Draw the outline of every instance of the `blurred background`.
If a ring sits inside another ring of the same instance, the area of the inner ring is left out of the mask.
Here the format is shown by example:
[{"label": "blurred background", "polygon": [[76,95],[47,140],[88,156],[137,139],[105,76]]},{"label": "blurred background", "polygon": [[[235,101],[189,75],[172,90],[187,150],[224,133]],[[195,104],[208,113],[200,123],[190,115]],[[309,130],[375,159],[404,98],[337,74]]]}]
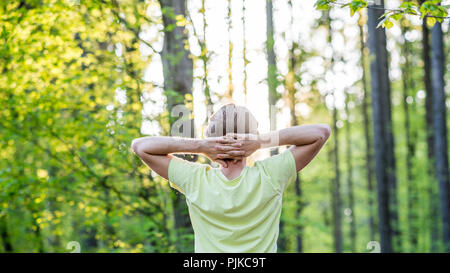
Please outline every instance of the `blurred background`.
[{"label": "blurred background", "polygon": [[[402,1],[391,1],[381,8],[362,8],[351,15],[350,8],[332,4],[330,9],[317,8],[331,1],[298,0],[21,0],[11,0],[0,3],[0,252],[71,252],[74,240],[82,252],[193,252],[193,234],[184,198],[141,162],[129,149],[132,139],[146,135],[169,135],[171,126],[179,117],[170,114],[175,105],[184,104],[194,125],[190,137],[202,137],[209,114],[230,101],[248,107],[258,119],[261,133],[300,124],[329,123],[333,134],[324,148],[285,193],[278,246],[279,252],[367,252],[381,250],[385,252],[450,252],[450,196],[448,170],[447,109],[450,105],[445,95],[449,82],[449,19],[437,23],[435,17],[405,16],[397,18],[393,24],[377,28],[379,17],[387,10],[401,6]],[[252,161],[280,152],[263,150],[252,156]],[[438,5],[437,1],[403,1],[418,4]],[[202,156],[191,159],[206,162]]]}]

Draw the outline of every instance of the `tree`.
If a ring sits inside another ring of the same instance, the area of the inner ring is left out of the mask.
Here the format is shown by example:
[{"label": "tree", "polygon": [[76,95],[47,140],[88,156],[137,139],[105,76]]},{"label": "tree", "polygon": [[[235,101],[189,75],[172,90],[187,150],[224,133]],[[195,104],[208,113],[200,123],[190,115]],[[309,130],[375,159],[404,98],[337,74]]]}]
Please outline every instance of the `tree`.
[{"label": "tree", "polygon": [[375,240],[375,227],[374,204],[373,175],[373,152],[372,139],[370,129],[370,123],[369,110],[370,104],[369,100],[370,98],[367,75],[367,59],[366,48],[367,48],[365,40],[364,30],[363,26],[364,26],[363,14],[360,11],[360,19],[358,22],[360,38],[360,48],[361,60],[362,78],[361,78],[363,93],[363,98],[361,106],[361,109],[363,117],[363,121],[365,144],[365,164],[367,183],[368,198],[369,220],[369,234],[371,240]]},{"label": "tree", "polygon": [[[277,74],[276,59],[274,48],[274,32],[273,15],[273,11],[272,0],[266,0],[266,32],[267,36],[266,45],[266,52],[268,64],[268,77],[267,75],[268,90],[269,104],[270,130],[272,131],[276,130],[277,126],[276,122],[275,113],[272,113],[279,98],[277,91],[278,82],[277,78]],[[271,155],[275,155],[278,149],[271,149]]]},{"label": "tree", "polygon": [[345,128],[346,146],[347,176],[348,203],[350,215],[350,246],[351,252],[356,252],[356,248],[357,232],[356,228],[355,207],[353,179],[354,179],[352,159],[353,152],[352,149],[352,143],[351,126],[349,104],[351,102],[350,97],[350,93],[346,91],[346,100],[345,107],[346,121]]},{"label": "tree", "polygon": [[[388,70],[388,57],[386,47],[386,37],[385,30],[377,27],[379,23],[379,19],[383,14],[382,10],[372,9],[368,9],[368,18],[369,45],[371,56],[371,83],[373,124],[374,130],[375,169],[377,182],[379,221],[379,225],[381,244],[381,250],[384,252],[393,252],[395,249],[393,243],[393,238],[398,236],[398,223],[396,193],[396,180],[393,136],[392,129],[391,106],[391,95],[390,82]],[[382,7],[385,1],[381,1]]]},{"label": "tree", "polygon": [[[333,144],[332,159],[334,167],[334,178],[332,184],[332,194],[333,216],[333,226],[334,244],[334,248],[335,252],[339,253],[343,251],[342,226],[342,210],[341,191],[340,187],[341,181],[341,177],[339,155],[339,138],[338,115],[338,110],[336,106],[336,93],[334,89],[330,94],[333,98],[332,111],[331,115],[332,117]],[[327,42],[331,47],[333,38],[332,19],[330,15],[330,11],[327,11],[325,15],[326,15],[326,22],[328,27],[327,38]],[[335,63],[335,54],[334,49],[331,58],[328,69],[331,71],[333,71]]]},{"label": "tree", "polygon": [[436,175],[439,183],[440,207],[442,222],[443,226],[442,230],[443,234],[443,241],[445,245],[445,251],[450,252],[450,193],[448,161],[448,154],[446,111],[445,99],[444,62],[443,36],[441,24],[437,23],[432,30],[432,44],[431,65],[432,69],[433,107],[434,146]]},{"label": "tree", "polygon": [[338,112],[335,101],[335,96],[333,96],[333,108],[332,112],[333,130],[333,142],[334,146],[333,151],[333,159],[335,176],[333,182],[332,190],[333,210],[333,221],[334,243],[334,248],[336,253],[341,253],[343,248],[342,233],[342,212],[340,182],[341,178],[340,173],[339,156],[339,140],[338,135],[339,129],[337,125],[338,121],[337,116]]},{"label": "tree", "polygon": [[[439,234],[439,208],[437,186],[434,165],[434,148],[433,125],[433,90],[431,80],[430,40],[430,33],[426,17],[422,19],[422,57],[424,64],[423,77],[426,96],[425,99],[425,123],[427,150],[427,154],[428,158],[427,163],[428,185],[429,189],[428,191],[429,195],[430,232],[431,250],[437,252],[440,235]],[[426,0],[421,0],[422,5]]]},{"label": "tree", "polygon": [[[301,55],[297,57],[296,50],[301,48],[300,47],[299,43],[294,40],[293,30],[291,36],[293,40],[290,46],[288,66],[289,70],[285,80],[285,83],[288,95],[289,113],[290,111],[290,126],[296,126],[299,124],[295,109],[297,100],[296,95],[297,90],[294,83],[301,83],[301,65],[309,54],[301,50]],[[295,227],[296,249],[297,254],[303,252],[303,232],[304,228],[301,219],[301,214],[304,207],[302,184],[300,173],[298,173],[294,184],[296,205],[295,214],[296,223]],[[291,29],[293,29],[294,23],[294,9],[291,0],[288,1],[290,9],[290,21]]]},{"label": "tree", "polygon": [[315,5],[317,9],[325,10],[329,9],[331,5],[339,6],[344,8],[349,6],[350,10],[350,15],[352,16],[359,11],[364,8],[381,10],[385,11],[381,15],[380,20],[377,26],[382,26],[390,29],[393,25],[392,20],[400,20],[409,15],[419,16],[423,18],[427,17],[427,22],[433,26],[436,22],[441,22],[447,18],[450,6],[440,6],[440,0],[423,1],[419,4],[415,1],[403,1],[399,7],[395,8],[384,8],[384,1],[381,0],[370,3],[366,0],[352,0],[346,3],[338,2],[335,0],[316,0]]},{"label": "tree", "polygon": [[413,162],[416,146],[415,133],[411,127],[410,103],[415,103],[409,101],[411,98],[410,93],[413,89],[411,78],[412,74],[411,61],[411,43],[406,38],[406,34],[409,30],[407,22],[403,22],[401,28],[403,39],[402,49],[401,50],[404,61],[401,68],[402,70],[402,86],[403,92],[402,105],[404,117],[404,128],[406,143],[406,151],[405,155],[406,167],[406,171],[408,214],[408,234],[410,243],[413,250],[417,248],[418,241],[417,218],[417,210],[416,208],[418,200],[417,201],[416,185],[413,174]]},{"label": "tree", "polygon": [[[161,55],[163,65],[164,83],[164,87],[167,100],[167,108],[169,112],[169,123],[171,128],[175,121],[171,113],[174,106],[178,104],[185,104],[185,100],[192,101],[193,67],[193,62],[189,55],[189,51],[185,46],[187,42],[187,35],[185,29],[186,11],[187,9],[185,0],[181,1],[171,0],[159,0],[163,16],[164,32],[164,46]],[[173,202],[175,218],[175,229],[178,234],[177,243],[178,251],[182,251],[184,247],[188,242],[183,242],[182,238],[186,238],[186,234],[192,234],[192,229],[186,203],[181,195],[173,191]],[[190,137],[195,137],[194,130],[194,120],[191,120],[191,124],[190,128],[183,128],[185,134]],[[188,119],[184,115],[182,119]]]},{"label": "tree", "polygon": [[[267,34],[266,43],[266,52],[265,50],[268,66],[267,73],[268,95],[269,117],[270,127],[270,131],[274,131],[277,129],[276,116],[276,104],[279,98],[277,91],[278,82],[277,78],[277,74],[276,57],[274,47],[274,34],[273,11],[273,5],[272,0],[266,0],[266,36]],[[286,240],[284,230],[285,224],[284,217],[284,213],[282,213],[280,221],[280,230],[279,249],[284,251],[286,247]],[[270,152],[271,156],[272,156],[278,153],[278,148],[272,148]]]}]

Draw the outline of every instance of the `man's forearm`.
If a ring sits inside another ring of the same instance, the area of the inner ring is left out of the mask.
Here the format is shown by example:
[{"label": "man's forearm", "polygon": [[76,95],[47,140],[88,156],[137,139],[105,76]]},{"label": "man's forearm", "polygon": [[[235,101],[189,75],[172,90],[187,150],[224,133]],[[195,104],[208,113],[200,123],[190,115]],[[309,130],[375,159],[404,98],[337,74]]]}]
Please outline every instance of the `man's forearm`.
[{"label": "man's forearm", "polygon": [[323,124],[319,124],[315,125],[306,125],[296,126],[272,132],[265,134],[259,135],[259,140],[261,144],[261,148],[269,148],[279,146],[290,145],[294,145],[299,146],[308,145],[320,141],[326,141],[330,134],[330,126]]},{"label": "man's forearm", "polygon": [[144,137],[133,140],[132,144],[132,148],[135,153],[145,153],[155,155],[165,155],[173,153],[187,153],[192,154],[203,153],[205,148],[204,141],[200,139],[181,138],[175,137]]}]

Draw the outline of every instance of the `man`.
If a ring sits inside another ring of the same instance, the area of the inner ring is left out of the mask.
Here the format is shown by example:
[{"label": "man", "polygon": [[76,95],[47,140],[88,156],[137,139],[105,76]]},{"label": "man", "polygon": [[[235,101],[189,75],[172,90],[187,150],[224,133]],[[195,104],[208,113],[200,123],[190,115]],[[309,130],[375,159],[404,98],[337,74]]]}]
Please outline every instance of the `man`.
[{"label": "man", "polygon": [[[329,125],[309,125],[297,126],[265,134],[258,134],[256,118],[244,107],[228,104],[219,109],[210,119],[205,139],[194,139],[171,137],[146,137],[133,140],[132,149],[149,167],[164,178],[169,180],[171,186],[185,195],[195,235],[195,252],[276,252],[283,193],[289,183],[296,178],[297,173],[301,170],[315,157],[330,135]],[[286,145],[293,145],[282,153],[254,163],[252,167],[246,165],[246,158],[259,149]],[[209,165],[190,162],[171,155],[176,153],[187,154],[202,154],[220,164],[220,168],[213,168]]]}]

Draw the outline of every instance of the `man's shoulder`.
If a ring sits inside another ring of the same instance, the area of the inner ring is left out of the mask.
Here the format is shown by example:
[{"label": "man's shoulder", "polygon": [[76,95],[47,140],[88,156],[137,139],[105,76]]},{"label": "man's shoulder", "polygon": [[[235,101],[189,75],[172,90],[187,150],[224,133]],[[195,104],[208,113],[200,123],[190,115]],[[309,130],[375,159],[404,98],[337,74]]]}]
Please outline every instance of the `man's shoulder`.
[{"label": "man's shoulder", "polygon": [[286,149],[280,153],[267,157],[266,158],[255,161],[254,165],[257,166],[272,165],[272,166],[282,162],[286,160],[288,160],[292,157],[293,158],[292,152],[288,149]]}]

